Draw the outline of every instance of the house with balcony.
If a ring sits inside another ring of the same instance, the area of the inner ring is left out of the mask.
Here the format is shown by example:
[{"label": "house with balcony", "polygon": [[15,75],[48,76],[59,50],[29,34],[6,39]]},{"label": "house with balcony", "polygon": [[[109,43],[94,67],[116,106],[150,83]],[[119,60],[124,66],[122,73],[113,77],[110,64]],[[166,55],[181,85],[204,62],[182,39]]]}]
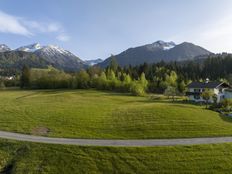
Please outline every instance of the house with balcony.
[{"label": "house with balcony", "polygon": [[222,82],[212,82],[207,79],[205,82],[193,82],[188,85],[188,90],[186,94],[188,97],[190,101],[199,102],[207,102],[202,98],[201,94],[206,90],[210,90],[214,93],[214,97],[210,97],[212,98],[208,101],[211,103],[213,103],[215,99],[217,103],[218,103],[225,99],[225,98],[232,99],[232,90],[229,84]]}]

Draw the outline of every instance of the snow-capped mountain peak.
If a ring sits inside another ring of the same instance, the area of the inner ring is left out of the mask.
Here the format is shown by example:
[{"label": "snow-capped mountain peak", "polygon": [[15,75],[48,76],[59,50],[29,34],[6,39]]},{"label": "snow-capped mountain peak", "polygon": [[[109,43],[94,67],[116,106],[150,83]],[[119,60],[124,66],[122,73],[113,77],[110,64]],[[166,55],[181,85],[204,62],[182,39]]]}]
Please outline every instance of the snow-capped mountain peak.
[{"label": "snow-capped mountain peak", "polygon": [[65,62],[69,59],[71,61],[68,63],[72,64],[72,62],[74,62],[85,63],[75,55],[69,51],[66,50],[56,45],[46,45],[48,46],[43,46],[42,48],[37,50],[34,52],[37,56],[42,57],[48,58],[46,59],[53,62],[57,62],[59,60],[60,63]]},{"label": "snow-capped mountain peak", "polygon": [[0,52],[10,51],[11,50],[8,46],[4,44],[0,44]]},{"label": "snow-capped mountain peak", "polygon": [[[48,66],[52,66],[58,69],[71,72],[75,72],[85,68],[89,66],[85,64],[83,60],[82,60],[77,56],[66,50],[58,46],[54,45],[50,45],[42,46],[38,43],[37,43],[29,45],[20,47],[18,49],[10,50],[11,54],[9,54],[1,53],[0,58],[3,57],[3,58],[7,57],[8,58],[9,56],[9,63],[10,65],[13,61],[14,63],[13,67],[15,66],[19,66],[23,64],[27,65],[33,68],[33,67],[40,68],[45,68]],[[0,44],[0,52],[4,52],[8,47],[6,45],[2,45]],[[15,60],[15,56],[16,58],[18,60]]]},{"label": "snow-capped mountain peak", "polygon": [[75,55],[68,51],[56,45],[52,45],[42,46],[38,43],[35,43],[30,45],[19,47],[21,48],[16,49],[16,51],[32,52],[33,53],[38,54],[42,54],[48,56],[55,56],[59,55],[68,56],[72,56],[74,57]]},{"label": "snow-capped mountain peak", "polygon": [[49,56],[53,56],[59,54],[70,56],[75,56],[75,55],[68,51],[56,45],[47,45],[49,46],[45,46],[36,52],[41,52],[46,55]]},{"label": "snow-capped mountain peak", "polygon": [[41,49],[42,47],[39,43],[35,43],[30,45],[24,46],[23,46],[19,48],[15,49],[18,51],[32,52],[36,52],[34,51]]}]

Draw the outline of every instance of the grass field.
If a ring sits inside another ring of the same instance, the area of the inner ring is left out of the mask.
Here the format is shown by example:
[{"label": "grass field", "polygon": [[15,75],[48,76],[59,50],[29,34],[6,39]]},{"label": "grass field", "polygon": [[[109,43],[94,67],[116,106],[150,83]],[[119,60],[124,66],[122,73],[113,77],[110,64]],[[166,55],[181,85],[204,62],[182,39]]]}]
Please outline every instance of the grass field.
[{"label": "grass field", "polygon": [[132,139],[155,138],[197,137],[222,136],[227,136],[232,135],[232,119],[221,117],[218,113],[205,109],[202,107],[189,104],[174,103],[163,100],[150,100],[146,97],[135,97],[127,95],[89,90],[79,90],[67,91],[63,90],[41,91],[4,90],[6,91],[0,91],[0,130],[4,130],[31,134],[35,134],[56,137],[100,138],[117,139]]},{"label": "grass field", "polygon": [[52,174],[59,173],[75,173],[79,174],[84,173],[98,174],[103,173],[107,174],[116,173],[137,173],[141,174],[166,173],[175,173],[179,174],[184,173],[231,173],[232,167],[232,144],[205,145],[197,146],[158,147],[142,148],[130,148],[98,147],[83,147],[73,146],[53,145],[26,143],[22,143],[11,141],[0,140],[0,173],[21,174],[48,173]]}]

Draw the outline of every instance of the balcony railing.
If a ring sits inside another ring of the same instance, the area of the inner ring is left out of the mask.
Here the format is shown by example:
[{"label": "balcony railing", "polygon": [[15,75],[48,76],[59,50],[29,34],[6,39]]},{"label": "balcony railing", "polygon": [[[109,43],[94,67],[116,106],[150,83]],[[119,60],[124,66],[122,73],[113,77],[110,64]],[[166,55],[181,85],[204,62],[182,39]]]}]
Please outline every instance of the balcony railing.
[{"label": "balcony railing", "polygon": [[203,93],[201,92],[186,92],[186,94],[187,96],[192,95],[201,95]]}]

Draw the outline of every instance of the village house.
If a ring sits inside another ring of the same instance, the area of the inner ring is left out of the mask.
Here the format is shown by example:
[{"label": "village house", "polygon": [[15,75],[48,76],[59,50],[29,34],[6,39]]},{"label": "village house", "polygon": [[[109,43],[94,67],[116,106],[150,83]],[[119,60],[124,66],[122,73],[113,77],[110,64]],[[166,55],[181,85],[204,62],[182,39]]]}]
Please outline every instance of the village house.
[{"label": "village house", "polygon": [[211,90],[215,96],[210,98],[209,102],[212,103],[213,103],[215,99],[217,103],[218,103],[227,98],[228,99],[232,99],[232,90],[230,85],[226,83],[222,82],[210,82],[208,78],[205,82],[193,82],[188,85],[188,90],[186,94],[188,97],[190,101],[199,102],[207,102],[202,98],[201,94],[206,90]]}]

